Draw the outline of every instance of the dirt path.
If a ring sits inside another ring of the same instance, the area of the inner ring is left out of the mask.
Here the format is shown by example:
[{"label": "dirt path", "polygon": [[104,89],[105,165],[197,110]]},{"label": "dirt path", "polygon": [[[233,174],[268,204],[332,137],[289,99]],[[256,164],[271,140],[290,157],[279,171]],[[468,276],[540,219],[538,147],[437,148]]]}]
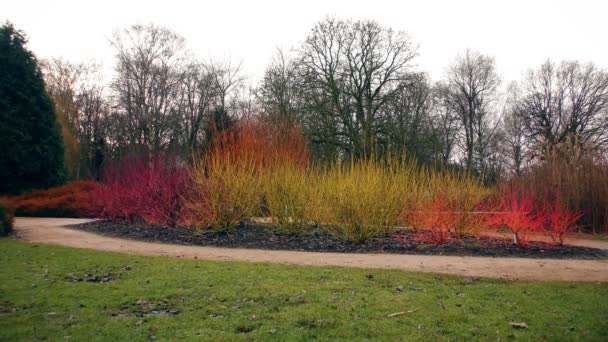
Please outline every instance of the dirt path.
[{"label": "dirt path", "polygon": [[[480,277],[537,280],[592,281],[608,282],[608,260],[570,260],[478,257],[438,256],[379,254],[355,254],[257,250],[175,245],[137,241],[103,236],[83,231],[65,228],[64,225],[81,223],[89,221],[84,219],[28,218],[17,218],[15,224],[15,236],[25,241],[140,255],[165,256],[189,259],[224,261],[241,261],[322,266],[337,266],[367,268],[396,269],[405,271],[430,272]],[[608,243],[598,244],[593,240],[595,247],[608,248]]]}]

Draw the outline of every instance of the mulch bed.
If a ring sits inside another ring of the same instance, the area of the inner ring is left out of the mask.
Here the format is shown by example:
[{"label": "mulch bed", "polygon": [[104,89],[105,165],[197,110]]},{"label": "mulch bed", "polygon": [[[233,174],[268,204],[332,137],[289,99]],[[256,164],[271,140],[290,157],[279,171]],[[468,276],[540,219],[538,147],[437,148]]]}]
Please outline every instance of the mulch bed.
[{"label": "mulch bed", "polygon": [[403,243],[391,237],[378,237],[361,244],[356,244],[338,239],[321,229],[312,227],[305,229],[305,234],[295,234],[275,230],[268,226],[256,224],[241,224],[235,227],[229,232],[206,232],[187,227],[169,228],[169,227],[139,223],[118,223],[106,221],[95,221],[88,223],[70,226],[70,228],[94,232],[104,235],[130,239],[183,245],[265,249],[325,252],[415,254],[426,255],[488,256],[503,257],[514,257],[576,259],[596,259],[608,257],[608,252],[598,249],[573,246],[565,246],[560,248],[546,242],[530,242],[526,248],[520,248],[512,244],[510,239],[491,237],[466,238],[458,240],[453,240],[443,245],[420,244],[415,241],[415,235],[408,231],[400,231],[403,237]]}]

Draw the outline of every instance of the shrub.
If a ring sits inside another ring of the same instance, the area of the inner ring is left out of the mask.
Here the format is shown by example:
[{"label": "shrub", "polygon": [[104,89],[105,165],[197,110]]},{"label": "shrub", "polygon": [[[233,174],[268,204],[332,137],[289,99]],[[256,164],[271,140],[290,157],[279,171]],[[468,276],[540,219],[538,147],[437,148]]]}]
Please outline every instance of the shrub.
[{"label": "shrub", "polygon": [[13,213],[13,208],[6,204],[0,201],[0,236],[5,236],[9,234],[12,230],[14,216]]},{"label": "shrub", "polygon": [[542,232],[544,218],[542,213],[535,207],[533,194],[529,192],[520,194],[512,189],[504,188],[498,195],[495,201],[494,211],[485,216],[487,224],[497,229],[507,228],[513,235],[514,243],[521,247],[525,247],[531,234]]},{"label": "shrub", "polygon": [[[430,170],[427,175],[428,181],[428,194],[436,200],[445,202],[449,209],[458,212],[460,220],[455,223],[451,230],[455,237],[475,236],[486,227],[483,213],[485,210],[485,202],[492,192],[490,188],[483,186],[479,180],[465,172],[450,171],[444,170],[434,171]],[[419,198],[418,202],[423,204],[428,203],[428,199],[423,198]]]},{"label": "shrub", "polygon": [[[444,194],[439,193],[434,195],[431,199],[417,203],[417,209],[412,211],[408,214],[410,222],[416,233],[416,242],[429,243],[437,245],[446,243],[450,238],[450,233],[460,222],[464,216],[463,212],[454,208],[454,204],[449,201]],[[398,240],[400,236],[396,236]]]},{"label": "shrub", "polygon": [[252,216],[259,210],[262,197],[262,180],[258,169],[258,165],[253,159],[243,159],[236,161],[229,160],[220,155],[213,154],[194,161],[191,171],[191,176],[193,181],[191,194],[186,201],[188,216],[187,220],[189,225],[208,227],[212,226],[221,230],[226,230],[238,223]]},{"label": "shrub", "polygon": [[189,179],[185,168],[176,157],[163,154],[149,157],[143,156],[131,157],[105,169],[103,173],[103,184],[95,193],[95,201],[101,209],[101,217],[111,220],[125,220],[129,222],[140,220],[152,224],[161,224],[174,227],[181,221],[183,210],[183,197],[188,186]]},{"label": "shrub", "polygon": [[311,222],[314,215],[310,214],[311,203],[310,197],[311,192],[310,189],[315,187],[315,184],[309,181],[310,177],[305,170],[289,164],[284,164],[271,169],[264,181],[264,191],[265,205],[275,227],[295,233],[299,232],[303,226]]},{"label": "shrub", "polygon": [[561,196],[556,196],[553,201],[545,200],[544,210],[545,218],[545,228],[544,233],[560,246],[563,246],[565,236],[581,226],[576,225],[579,220],[583,217],[583,213],[571,211],[565,203],[561,200]]},{"label": "shrub", "polygon": [[[214,226],[219,229],[229,229],[234,225],[260,213],[265,192],[272,191],[271,204],[266,208],[283,217],[278,219],[286,223],[285,216],[279,213],[276,208],[283,205],[280,201],[291,201],[296,195],[292,193],[293,188],[287,188],[287,175],[279,176],[280,172],[288,170],[295,172],[304,171],[308,164],[308,150],[301,130],[283,125],[266,125],[256,121],[242,123],[218,134],[212,142],[212,146],[203,157],[195,158],[191,172],[193,187],[187,202],[189,224],[207,227]],[[292,177],[289,181],[293,182],[299,180]]]},{"label": "shrub", "polygon": [[223,160],[234,162],[248,160],[253,163],[258,171],[270,169],[279,165],[294,165],[303,169],[307,167],[309,162],[309,153],[306,141],[300,129],[296,127],[291,127],[284,124],[268,125],[258,121],[250,121],[239,124],[218,134],[212,142],[209,154],[221,156]]},{"label": "shrub", "polygon": [[362,243],[370,238],[380,234],[388,235],[397,223],[402,207],[403,196],[397,175],[401,171],[407,172],[411,164],[384,163],[371,160],[365,160],[348,164],[335,164],[329,167],[315,184],[321,188],[317,193],[316,205],[324,208],[317,208],[319,219],[322,227],[338,238],[358,243]]},{"label": "shrub", "polygon": [[[379,234],[388,235],[400,221],[407,226],[419,226],[422,216],[418,217],[414,213],[418,213],[426,207],[439,205],[442,200],[459,219],[451,221],[451,226],[440,228],[459,236],[475,234],[482,226],[483,218],[475,213],[491,191],[468,174],[435,170],[417,165],[414,160],[390,157],[380,160],[365,160],[343,164],[335,164],[320,170],[314,181],[308,181],[312,186],[309,197],[310,208],[308,215],[336,237],[359,243]],[[435,231],[435,226],[424,225]],[[444,219],[443,214],[434,219]],[[446,241],[439,236],[436,240]],[[424,230],[420,226],[419,233]],[[420,239],[426,239],[422,234]]]},{"label": "shrub", "polygon": [[98,187],[98,183],[91,181],[72,181],[62,186],[45,190],[36,190],[24,195],[7,198],[4,200],[15,208],[15,213],[17,216],[52,217],[93,217],[97,215],[99,211],[93,200],[94,193]]},{"label": "shrub", "polygon": [[535,194],[534,201],[537,206],[542,206],[546,197],[552,198],[558,195],[568,200],[567,205],[572,212],[583,213],[579,223],[592,233],[608,233],[608,159],[605,152],[595,150],[591,147],[578,144],[574,141],[568,141],[545,152],[541,163],[537,164],[521,176],[510,179],[507,185],[521,192],[529,191]]}]

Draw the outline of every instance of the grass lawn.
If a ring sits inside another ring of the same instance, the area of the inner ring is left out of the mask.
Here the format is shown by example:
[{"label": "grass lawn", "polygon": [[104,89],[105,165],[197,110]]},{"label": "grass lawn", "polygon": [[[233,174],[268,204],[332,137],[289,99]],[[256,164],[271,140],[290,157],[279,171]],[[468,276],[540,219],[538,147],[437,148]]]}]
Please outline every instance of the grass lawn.
[{"label": "grass lawn", "polygon": [[[582,283],[535,282],[475,279],[442,275],[328,267],[305,267],[229,262],[205,262],[153,257],[142,257],[24,243],[0,238],[0,341],[41,340],[109,341],[126,340],[272,340],[283,341],[316,339],[327,340],[537,340],[605,340],[608,335],[608,284]],[[101,283],[76,280],[109,274],[113,275],[113,280]],[[516,329],[509,322],[526,322],[529,329]],[[392,313],[404,311],[404,315],[386,317]]]}]

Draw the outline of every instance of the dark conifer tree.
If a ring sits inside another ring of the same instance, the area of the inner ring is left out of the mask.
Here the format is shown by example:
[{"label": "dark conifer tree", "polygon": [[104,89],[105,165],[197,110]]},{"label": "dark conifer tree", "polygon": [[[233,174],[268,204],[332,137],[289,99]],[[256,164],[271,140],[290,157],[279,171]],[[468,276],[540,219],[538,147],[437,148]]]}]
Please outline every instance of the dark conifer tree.
[{"label": "dark conifer tree", "polygon": [[15,194],[38,188],[46,188],[61,184],[65,177],[63,144],[60,129],[53,104],[45,89],[44,81],[35,56],[25,46],[27,42],[26,36],[9,22],[0,27],[0,194]]}]

